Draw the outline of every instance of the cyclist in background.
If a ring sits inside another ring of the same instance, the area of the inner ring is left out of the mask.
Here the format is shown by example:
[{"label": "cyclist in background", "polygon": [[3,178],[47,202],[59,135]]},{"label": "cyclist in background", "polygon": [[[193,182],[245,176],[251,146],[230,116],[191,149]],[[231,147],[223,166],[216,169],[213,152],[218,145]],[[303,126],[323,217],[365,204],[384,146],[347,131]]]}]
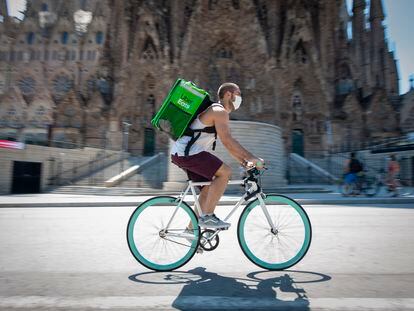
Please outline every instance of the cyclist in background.
[{"label": "cyclist in background", "polygon": [[353,183],[357,184],[356,185],[356,189],[358,190],[358,193],[352,193],[355,194],[359,194],[359,191],[361,183],[360,184],[361,175],[363,171],[363,166],[361,162],[357,159],[355,151],[350,153],[350,158],[346,160],[344,168],[345,182],[345,183],[349,185]]},{"label": "cyclist in background", "polygon": [[400,166],[394,154],[392,154],[388,163],[387,168],[387,183],[389,188],[388,188],[390,192],[394,192],[393,197],[398,196],[397,189],[397,183],[396,176],[399,172],[400,170]]}]

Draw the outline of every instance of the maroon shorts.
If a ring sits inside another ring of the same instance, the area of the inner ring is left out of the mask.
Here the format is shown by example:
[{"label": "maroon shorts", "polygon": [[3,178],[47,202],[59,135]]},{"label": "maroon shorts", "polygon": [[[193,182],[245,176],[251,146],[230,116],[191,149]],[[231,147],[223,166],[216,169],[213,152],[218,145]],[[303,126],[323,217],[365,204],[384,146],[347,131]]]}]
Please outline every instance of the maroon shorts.
[{"label": "maroon shorts", "polygon": [[212,181],[215,174],[220,167],[223,163],[221,160],[209,152],[204,151],[197,154],[188,156],[179,156],[176,154],[171,156],[172,163],[173,163],[182,169],[186,172],[189,179],[195,182],[201,182]]}]

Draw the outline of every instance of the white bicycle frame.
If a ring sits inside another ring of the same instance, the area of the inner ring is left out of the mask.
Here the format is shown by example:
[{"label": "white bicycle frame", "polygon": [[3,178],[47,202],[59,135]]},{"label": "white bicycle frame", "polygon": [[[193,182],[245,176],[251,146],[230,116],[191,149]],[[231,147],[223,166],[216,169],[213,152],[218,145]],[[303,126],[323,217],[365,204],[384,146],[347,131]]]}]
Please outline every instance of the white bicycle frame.
[{"label": "white bicycle frame", "polygon": [[[258,192],[252,197],[246,200],[246,199],[249,194],[248,192],[252,193],[258,190],[258,186],[256,182],[247,181],[247,184],[251,186],[246,192],[240,199],[233,208],[230,212],[224,219],[224,221],[227,221],[241,205],[253,197],[258,199],[263,212],[269,224],[273,231],[276,231],[276,228],[269,214],[264,201],[264,196],[262,191]],[[198,186],[206,186],[211,184],[211,182],[194,182],[190,180],[185,190],[181,193],[179,202],[172,216],[165,229],[167,231],[169,227],[178,210],[179,207],[190,190],[194,198],[194,205],[197,211],[198,215],[203,215],[201,208],[196,192],[195,187]],[[230,180],[227,185],[245,185],[245,180]],[[209,237],[212,238],[221,230],[217,230],[217,231],[213,236]]]}]

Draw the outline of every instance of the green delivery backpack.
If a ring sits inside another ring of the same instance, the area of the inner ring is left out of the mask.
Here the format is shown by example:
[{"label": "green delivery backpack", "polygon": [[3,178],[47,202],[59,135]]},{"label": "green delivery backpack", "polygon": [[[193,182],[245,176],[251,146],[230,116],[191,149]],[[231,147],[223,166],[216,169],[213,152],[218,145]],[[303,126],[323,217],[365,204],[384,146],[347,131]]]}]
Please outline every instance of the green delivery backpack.
[{"label": "green delivery backpack", "polygon": [[[202,112],[214,103],[210,99],[209,93],[202,89],[197,87],[193,82],[182,79],[178,79],[171,89],[160,108],[160,109],[151,121],[152,125],[156,128],[166,133],[174,140],[176,140],[183,136],[190,136],[191,138],[187,146],[185,153],[188,154],[191,147],[201,134],[201,132],[212,133],[217,137],[217,134],[214,126],[199,130],[193,130],[189,128],[194,119]],[[216,147],[214,142],[213,149]]]}]

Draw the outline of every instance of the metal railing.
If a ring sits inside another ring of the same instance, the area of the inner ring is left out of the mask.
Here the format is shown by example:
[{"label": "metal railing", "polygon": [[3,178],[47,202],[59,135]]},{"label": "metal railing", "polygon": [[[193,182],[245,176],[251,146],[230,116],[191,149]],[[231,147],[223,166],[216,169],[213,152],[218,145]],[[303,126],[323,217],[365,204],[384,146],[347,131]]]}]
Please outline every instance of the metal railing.
[{"label": "metal railing", "polygon": [[53,186],[59,186],[73,183],[81,179],[88,177],[89,179],[89,184],[91,185],[95,184],[94,177],[94,173],[95,173],[117,162],[128,158],[129,154],[121,155],[117,153],[107,154],[106,155],[104,151],[99,153],[88,161],[80,164],[79,160],[72,161],[72,167],[69,169],[63,170],[64,160],[60,159],[52,158],[49,159],[51,173],[49,179],[48,185]]}]

